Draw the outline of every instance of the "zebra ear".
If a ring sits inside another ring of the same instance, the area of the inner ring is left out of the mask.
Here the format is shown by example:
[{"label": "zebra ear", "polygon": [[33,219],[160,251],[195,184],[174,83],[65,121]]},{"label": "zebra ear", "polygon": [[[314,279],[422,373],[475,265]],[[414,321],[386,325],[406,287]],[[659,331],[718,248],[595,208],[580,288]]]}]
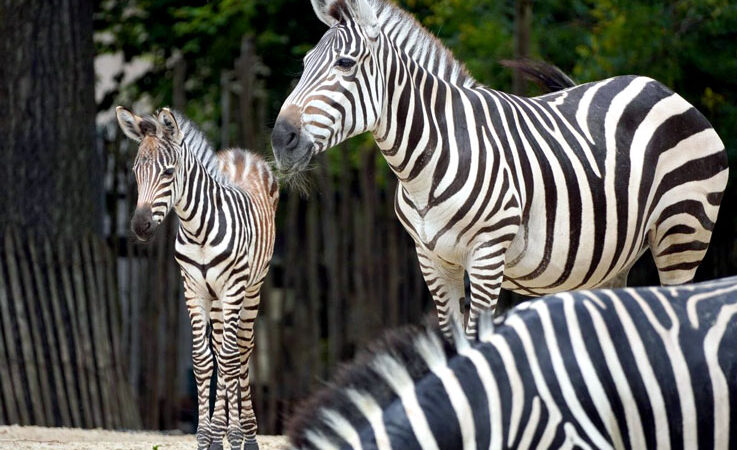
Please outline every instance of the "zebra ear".
[{"label": "zebra ear", "polygon": [[377,23],[376,13],[369,0],[311,0],[313,8],[318,18],[329,27],[334,25],[342,20],[350,18],[360,25],[365,28],[370,37],[374,37]]},{"label": "zebra ear", "polygon": [[375,38],[378,34],[378,21],[375,10],[369,0],[346,0],[352,17],[364,30],[370,38]]},{"label": "zebra ear", "polygon": [[311,0],[312,5],[315,13],[318,18],[329,27],[331,27],[340,21],[339,11],[336,5],[340,0]]},{"label": "zebra ear", "polygon": [[176,141],[179,141],[181,137],[181,132],[178,124],[173,114],[169,108],[163,108],[159,111],[157,119],[161,125],[162,125],[167,136]]},{"label": "zebra ear", "polygon": [[120,127],[126,136],[139,143],[142,140],[144,135],[140,128],[141,118],[129,110],[121,106],[116,106],[116,116]]}]

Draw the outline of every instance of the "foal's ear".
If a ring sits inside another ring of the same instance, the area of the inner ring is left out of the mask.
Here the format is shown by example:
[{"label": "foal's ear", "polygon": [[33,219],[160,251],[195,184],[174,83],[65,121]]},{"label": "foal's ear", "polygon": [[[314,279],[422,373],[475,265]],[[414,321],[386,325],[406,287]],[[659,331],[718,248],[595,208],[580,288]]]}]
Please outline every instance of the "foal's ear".
[{"label": "foal's ear", "polygon": [[121,106],[116,106],[116,112],[117,120],[121,129],[127,137],[139,143],[143,139],[144,135],[140,128],[141,117],[138,116],[129,110]]},{"label": "foal's ear", "polygon": [[366,29],[369,35],[374,35],[373,31],[377,26],[377,20],[375,10],[371,3],[372,0],[311,0],[312,5],[316,15],[323,22],[330,27],[343,20],[351,19]]},{"label": "foal's ear", "polygon": [[174,115],[169,108],[163,108],[159,111],[157,119],[161,125],[162,125],[167,136],[176,141],[181,141],[181,132],[178,124]]}]

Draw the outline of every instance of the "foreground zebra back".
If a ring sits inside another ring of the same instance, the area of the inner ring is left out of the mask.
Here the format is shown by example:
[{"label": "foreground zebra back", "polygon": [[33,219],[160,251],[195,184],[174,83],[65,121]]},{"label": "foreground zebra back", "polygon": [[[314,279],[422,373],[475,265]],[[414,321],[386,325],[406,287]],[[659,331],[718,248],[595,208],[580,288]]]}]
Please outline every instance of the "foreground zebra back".
[{"label": "foreground zebra back", "polygon": [[468,342],[460,331],[455,332],[455,349],[444,344],[438,332],[410,328],[392,333],[358,362],[344,369],[334,386],[313,397],[292,421],[290,438],[294,448],[368,448],[421,449],[554,448],[566,447],[597,448],[726,448],[737,445],[737,409],[729,399],[737,399],[737,276],[716,281],[673,288],[646,288],[566,293],[525,303],[492,323],[489,315],[482,317],[477,340]]}]

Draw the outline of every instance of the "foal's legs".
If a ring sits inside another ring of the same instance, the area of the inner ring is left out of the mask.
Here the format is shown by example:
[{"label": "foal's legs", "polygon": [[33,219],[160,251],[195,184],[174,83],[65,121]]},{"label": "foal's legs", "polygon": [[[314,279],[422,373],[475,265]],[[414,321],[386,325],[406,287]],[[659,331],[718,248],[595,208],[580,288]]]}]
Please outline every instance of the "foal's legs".
[{"label": "foal's legs", "polygon": [[238,345],[240,353],[240,380],[241,412],[240,416],[242,429],[245,434],[245,450],[258,450],[258,445],[256,441],[257,426],[257,422],[255,414],[253,410],[249,375],[250,371],[250,360],[254,347],[254,323],[258,310],[260,298],[259,290],[256,290],[254,293],[247,295],[246,301],[240,312],[240,320],[238,330]]},{"label": "foal's legs", "polygon": [[191,323],[193,339],[192,350],[193,370],[197,386],[198,410],[197,442],[199,449],[207,449],[212,440],[209,402],[211,377],[213,372],[213,357],[210,347],[207,331],[208,317],[207,306],[204,300],[198,297],[187,287],[185,281],[185,296]]},{"label": "foal's legs", "polygon": [[226,391],[224,379],[221,372],[221,364],[220,355],[222,347],[223,337],[223,323],[222,302],[217,300],[212,303],[210,317],[212,328],[212,346],[214,350],[218,366],[217,375],[216,397],[211,420],[211,429],[212,443],[209,449],[216,450],[223,448],[222,441],[224,437],[226,428],[226,418],[225,411]]}]

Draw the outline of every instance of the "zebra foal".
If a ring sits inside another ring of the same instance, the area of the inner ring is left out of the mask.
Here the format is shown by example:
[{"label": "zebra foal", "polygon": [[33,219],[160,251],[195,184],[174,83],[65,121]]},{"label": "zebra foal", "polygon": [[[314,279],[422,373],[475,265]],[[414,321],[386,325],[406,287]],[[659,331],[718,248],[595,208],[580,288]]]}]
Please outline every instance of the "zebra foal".
[{"label": "zebra foal", "polygon": [[[141,117],[122,107],[117,107],[117,119],[123,132],[140,145],[133,167],[139,191],[135,213],[131,221],[131,228],[139,239],[147,242],[172,208],[180,219],[175,246],[175,259],[180,267],[193,335],[192,358],[198,393],[198,417],[197,438],[198,448],[221,448],[225,431],[233,448],[239,448],[245,440],[245,449],[257,449],[256,437],[257,425],[252,406],[248,366],[254,343],[254,323],[258,310],[261,286],[268,271],[274,243],[274,216],[278,201],[277,181],[265,161],[257,155],[238,149],[214,152],[202,133],[182,115],[163,108],[155,117]],[[210,382],[213,372],[213,359],[210,334],[217,362],[217,395],[211,420],[210,415]]]},{"label": "zebra foal", "polygon": [[536,98],[519,97],[491,89],[477,82],[454,56],[412,17],[388,0],[312,0],[314,12],[330,29],[305,57],[303,76],[282,107],[272,134],[273,151],[282,170],[301,170],[314,155],[360,133],[371,132],[381,152],[399,181],[395,198],[395,213],[415,242],[421,270],[436,305],[441,327],[449,337],[451,312],[457,315],[464,298],[464,271],[469,275],[471,303],[466,331],[472,336],[480,311],[494,309],[501,288],[533,296],[573,290],[625,284],[629,269],[648,248],[653,254],[663,286],[690,282],[706,252],[728,177],[725,146],[704,116],[685,100],[660,83],[646,77],[623,76],[572,87]]},{"label": "zebra foal", "polygon": [[482,316],[477,337],[468,341],[459,326],[454,333],[455,347],[443,341],[438,332],[409,328],[390,335],[359,362],[345,368],[332,386],[308,401],[291,422],[290,440],[294,449],[430,449],[577,448],[587,449],[704,448],[724,449],[737,447],[737,276],[715,281],[684,286],[571,292],[526,302],[493,321],[489,312]]}]

